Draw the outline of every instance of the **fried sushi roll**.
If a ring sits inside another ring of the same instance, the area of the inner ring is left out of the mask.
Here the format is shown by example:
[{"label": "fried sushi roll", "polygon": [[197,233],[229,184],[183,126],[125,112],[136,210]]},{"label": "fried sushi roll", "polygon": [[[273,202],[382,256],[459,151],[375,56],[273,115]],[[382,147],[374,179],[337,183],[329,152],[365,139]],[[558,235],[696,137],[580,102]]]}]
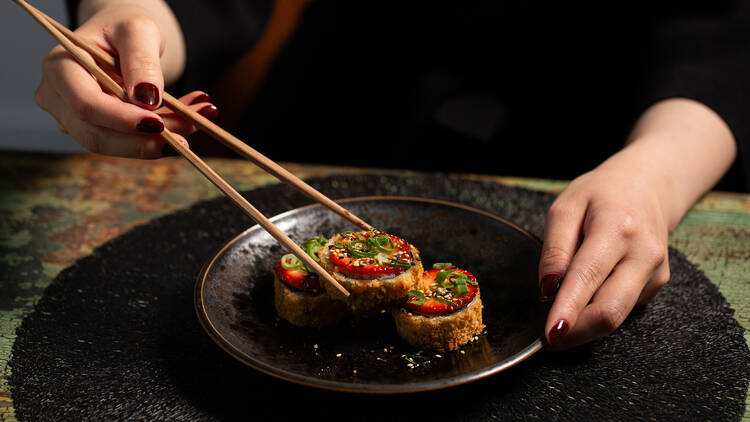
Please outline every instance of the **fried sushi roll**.
[{"label": "fried sushi roll", "polygon": [[[321,328],[348,317],[352,313],[346,304],[334,299],[321,287],[321,283],[317,275],[309,271],[299,259],[291,253],[279,258],[274,267],[274,299],[275,307],[279,316],[296,326],[304,327]],[[305,240],[301,247],[317,259],[317,250],[321,248],[326,241],[324,236]]]},{"label": "fried sushi roll", "polygon": [[407,292],[419,286],[423,269],[418,250],[404,240],[381,231],[374,230],[357,232],[348,231],[333,236],[319,252],[320,264],[351,294],[347,299],[331,286],[325,284],[324,288],[331,294],[344,301],[356,310],[371,310],[390,306],[403,298]]},{"label": "fried sushi roll", "polygon": [[443,352],[455,350],[467,343],[475,336],[481,333],[485,327],[482,322],[482,304],[477,280],[470,272],[454,267],[433,269],[423,273],[423,288],[409,291],[401,305],[392,309],[392,313],[399,335],[412,345]]}]

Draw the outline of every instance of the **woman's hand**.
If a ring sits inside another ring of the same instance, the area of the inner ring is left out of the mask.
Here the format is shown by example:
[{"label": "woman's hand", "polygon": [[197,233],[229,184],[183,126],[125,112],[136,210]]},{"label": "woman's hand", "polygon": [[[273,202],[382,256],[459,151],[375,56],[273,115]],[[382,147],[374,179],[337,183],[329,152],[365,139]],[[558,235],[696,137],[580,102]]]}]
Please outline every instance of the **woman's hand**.
[{"label": "woman's hand", "polygon": [[631,134],[632,142],[595,169],[573,180],[553,203],[547,214],[539,272],[540,301],[553,301],[544,330],[551,349],[566,349],[600,338],[616,330],[635,306],[648,303],[670,279],[668,256],[668,232],[676,227],[683,215],[702,194],[717,182],[737,155],[732,133],[720,117],[703,104],[688,99],[671,99],[655,104],[642,115]]},{"label": "woman's hand", "polygon": [[555,301],[549,313],[546,328],[549,344],[557,348],[568,348],[605,336],[617,329],[636,304],[644,304],[651,300],[668,281],[670,276],[667,255],[668,230],[659,196],[648,179],[611,163],[606,164],[574,180],[559,196],[548,211],[545,226],[545,239],[539,268],[540,280],[540,300]]},{"label": "woman's hand", "polygon": [[[53,48],[43,62],[43,76],[35,95],[36,103],[55,118],[61,131],[68,133],[90,152],[123,157],[151,159],[163,156],[165,145],[157,135],[166,127],[176,133],[187,146],[183,138],[196,130],[193,125],[166,109],[160,109],[164,83],[161,58],[165,48],[165,40],[160,29],[163,25],[154,19],[160,15],[134,2],[100,2],[102,4],[75,33],[118,57],[122,75],[122,82],[127,94],[137,105],[124,102],[102,91],[97,81],[60,46]],[[215,118],[218,112],[204,93],[195,91],[179,99],[208,118]],[[175,67],[170,61],[169,68]]]}]

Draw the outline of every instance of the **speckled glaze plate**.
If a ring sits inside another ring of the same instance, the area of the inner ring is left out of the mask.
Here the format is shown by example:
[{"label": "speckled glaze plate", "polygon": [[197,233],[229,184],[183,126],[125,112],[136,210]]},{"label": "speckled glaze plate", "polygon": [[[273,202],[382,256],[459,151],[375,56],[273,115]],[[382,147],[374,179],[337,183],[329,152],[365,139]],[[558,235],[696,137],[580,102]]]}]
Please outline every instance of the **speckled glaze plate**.
[{"label": "speckled glaze plate", "polygon": [[[541,339],[547,307],[537,301],[536,276],[541,244],[535,237],[505,220],[482,211],[452,203],[418,198],[388,197],[366,197],[341,200],[345,207],[375,227],[408,240],[419,249],[426,269],[436,262],[451,262],[474,273],[480,284],[487,333],[458,351],[438,354],[413,347],[398,337],[389,309],[359,316],[320,330],[294,327],[277,317],[273,301],[273,263],[286,251],[257,224],[231,240],[208,261],[199,275],[195,288],[195,306],[200,322],[208,334],[221,348],[240,361],[271,376],[313,387],[360,393],[402,393],[441,389],[470,382],[502,371],[528,358],[543,347]],[[356,229],[352,224],[320,205],[311,205],[275,216],[271,220],[296,242],[318,234],[329,236],[342,231]]]}]

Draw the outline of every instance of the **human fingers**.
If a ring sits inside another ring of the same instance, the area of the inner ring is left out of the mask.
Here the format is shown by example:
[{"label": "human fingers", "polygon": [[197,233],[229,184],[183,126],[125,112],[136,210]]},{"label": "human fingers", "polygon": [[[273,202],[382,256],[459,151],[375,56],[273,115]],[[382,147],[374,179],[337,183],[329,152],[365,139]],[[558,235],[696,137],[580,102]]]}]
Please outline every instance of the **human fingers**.
[{"label": "human fingers", "polygon": [[113,25],[109,41],[117,52],[125,89],[128,97],[141,107],[152,110],[158,108],[161,102],[164,83],[160,60],[162,40],[158,25],[146,15],[141,16],[135,15]]},{"label": "human fingers", "polygon": [[654,272],[650,279],[640,294],[637,303],[638,306],[642,306],[648,304],[670,280],[670,272],[668,254],[665,259]]},{"label": "human fingers", "polygon": [[66,124],[67,130],[84,148],[93,153],[128,158],[155,159],[164,156],[165,143],[156,135],[137,135],[124,133],[78,121],[75,121],[71,124]]},{"label": "human fingers", "polygon": [[52,54],[44,66],[48,67],[49,79],[55,87],[65,106],[65,111],[71,113],[73,117],[93,125],[107,128],[126,133],[160,133],[164,127],[164,123],[158,114],[120,100],[104,92],[94,78],[74,60],[63,51]]},{"label": "human fingers", "polygon": [[[218,117],[219,111],[217,107],[210,102],[210,97],[206,94],[199,91],[195,91],[180,98],[179,100],[193,110],[209,120],[214,120]],[[180,115],[165,107],[161,107],[157,112],[164,121],[168,129],[174,132],[187,136],[193,133],[197,130],[195,126],[191,122]]]},{"label": "human fingers", "polygon": [[580,241],[581,229],[583,223],[586,206],[586,201],[566,200],[562,193],[549,209],[546,215],[544,234],[544,239],[538,271],[539,300],[547,302],[554,300],[555,295],[559,289],[562,280],[573,257]]},{"label": "human fingers", "polygon": [[601,285],[625,254],[629,237],[633,236],[633,222],[627,219],[623,221],[618,219],[618,214],[597,211],[589,206],[583,227],[583,241],[572,260],[548,315],[545,329],[548,341],[551,345],[559,343],[569,330],[575,328],[579,316]]},{"label": "human fingers", "polygon": [[550,345],[553,350],[562,350],[570,348],[598,339],[615,331],[622,323],[633,308],[649,274],[638,273],[639,268],[638,264],[631,261],[622,261],[606,281],[601,286],[592,300],[581,311],[575,325],[566,334]]},{"label": "human fingers", "polygon": [[73,137],[79,144],[92,153],[130,158],[153,159],[165,155],[165,151],[164,142],[155,134],[126,133],[94,125],[78,118],[64,100],[59,96],[55,96],[48,99],[45,105],[55,115],[59,116],[60,126],[64,127],[65,131]]},{"label": "human fingers", "polygon": [[657,246],[649,249],[647,245],[621,261],[609,277],[597,291],[590,303],[583,309],[575,326],[557,343],[552,346],[559,350],[574,347],[600,338],[612,333],[622,324],[633,308],[641,299],[646,297],[650,300],[668,280],[668,261]]}]

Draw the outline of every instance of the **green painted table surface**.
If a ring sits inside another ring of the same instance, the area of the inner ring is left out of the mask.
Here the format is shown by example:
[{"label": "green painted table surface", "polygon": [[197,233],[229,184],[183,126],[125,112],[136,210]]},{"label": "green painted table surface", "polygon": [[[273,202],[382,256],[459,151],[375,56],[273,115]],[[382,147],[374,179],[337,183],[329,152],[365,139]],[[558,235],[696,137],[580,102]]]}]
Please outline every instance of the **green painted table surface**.
[{"label": "green painted table surface", "polygon": [[[17,328],[50,283],[60,271],[91,252],[94,248],[140,224],[203,200],[219,196],[220,192],[184,161],[177,157],[150,162],[86,155],[50,155],[34,153],[0,152],[0,247],[3,271],[0,277],[0,421],[16,420],[8,382],[10,371],[8,364]],[[750,323],[750,195],[712,192],[694,206],[670,237],[670,244],[685,253],[718,287],[735,310],[737,320],[747,329]],[[238,190],[248,190],[279,182],[247,161],[228,159],[209,159],[208,163]],[[343,167],[287,164],[288,169],[302,178],[361,173],[405,174],[405,171],[362,169]],[[466,175],[465,177],[556,193],[565,186],[565,182],[492,176]],[[750,421],[747,411],[743,420]]]}]

